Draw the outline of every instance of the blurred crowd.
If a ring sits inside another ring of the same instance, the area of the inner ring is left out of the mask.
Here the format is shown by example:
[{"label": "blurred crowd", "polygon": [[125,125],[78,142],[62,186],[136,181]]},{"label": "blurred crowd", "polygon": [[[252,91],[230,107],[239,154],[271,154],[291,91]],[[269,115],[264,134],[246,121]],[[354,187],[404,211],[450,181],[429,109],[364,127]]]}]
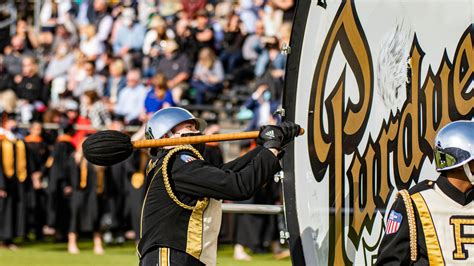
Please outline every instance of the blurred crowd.
[{"label": "blurred crowd", "polygon": [[[124,131],[126,126],[142,126],[155,111],[171,106],[182,106],[201,114],[231,105],[236,105],[223,119],[242,122],[248,130],[256,130],[262,125],[275,123],[278,119],[274,114],[281,103],[286,61],[286,56],[280,52],[283,43],[289,43],[295,4],[293,0],[242,0],[238,1],[180,0],[107,1],[103,0],[42,0],[36,31],[26,8],[1,0],[0,5],[0,20],[14,19],[13,23],[0,23],[0,112],[2,116],[2,178],[7,181],[14,176],[20,181],[14,186],[0,182],[0,211],[11,210],[12,222],[0,221],[0,240],[11,247],[14,237],[27,235],[28,230],[36,232],[37,238],[49,233],[69,240],[69,252],[77,254],[78,250],[74,244],[78,232],[87,231],[94,232],[95,253],[102,254],[101,240],[123,242],[125,236],[132,239],[137,238],[141,192],[146,155],[138,153],[122,165],[106,169],[91,165],[82,158],[79,145],[87,135],[94,131],[107,128]],[[271,246],[277,229],[268,231],[262,228],[278,228],[278,219],[257,216],[241,215],[232,224],[248,226],[234,226],[232,240],[237,243],[235,257],[246,260],[250,259],[243,246],[259,252]],[[277,188],[268,188],[249,202],[273,204],[280,201]],[[76,190],[81,192],[78,202],[87,203],[73,207],[67,203]],[[44,123],[54,123],[60,130],[43,129]],[[222,116],[211,116],[211,122],[219,126]],[[144,136],[140,130],[133,135],[136,140]],[[250,232],[256,224],[262,229],[257,233]],[[214,125],[209,132],[214,133],[220,129]],[[23,159],[29,161],[21,171]],[[23,220],[23,225],[11,224]],[[19,176],[26,170],[25,179]]]}]

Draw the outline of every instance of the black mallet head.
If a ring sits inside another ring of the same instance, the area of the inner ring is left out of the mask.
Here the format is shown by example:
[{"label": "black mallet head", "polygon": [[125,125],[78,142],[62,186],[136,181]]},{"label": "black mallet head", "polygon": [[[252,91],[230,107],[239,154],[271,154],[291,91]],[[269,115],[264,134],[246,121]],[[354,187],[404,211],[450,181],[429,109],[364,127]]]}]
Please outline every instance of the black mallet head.
[{"label": "black mallet head", "polygon": [[87,138],[82,145],[83,153],[88,161],[94,164],[102,166],[108,166],[116,164],[128,158],[133,152],[133,148],[130,137],[126,134],[112,130],[106,130],[95,133]]}]

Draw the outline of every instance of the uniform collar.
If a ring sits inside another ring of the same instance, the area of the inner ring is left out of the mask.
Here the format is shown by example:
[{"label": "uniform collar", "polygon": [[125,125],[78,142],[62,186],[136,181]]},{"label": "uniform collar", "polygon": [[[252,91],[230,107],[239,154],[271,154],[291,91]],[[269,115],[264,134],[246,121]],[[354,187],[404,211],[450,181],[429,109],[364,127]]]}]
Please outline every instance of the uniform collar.
[{"label": "uniform collar", "polygon": [[463,206],[467,205],[468,204],[474,200],[474,189],[472,188],[465,193],[459,191],[456,187],[451,184],[445,176],[441,175],[437,180],[436,183],[441,190],[449,197],[456,202]]}]

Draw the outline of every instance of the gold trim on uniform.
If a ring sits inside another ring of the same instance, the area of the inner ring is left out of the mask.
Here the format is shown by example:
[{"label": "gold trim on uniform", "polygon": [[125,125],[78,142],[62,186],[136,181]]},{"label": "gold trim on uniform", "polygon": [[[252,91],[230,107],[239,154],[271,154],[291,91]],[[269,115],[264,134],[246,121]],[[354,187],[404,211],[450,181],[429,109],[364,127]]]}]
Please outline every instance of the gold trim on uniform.
[{"label": "gold trim on uniform", "polygon": [[415,216],[413,207],[412,202],[410,198],[409,192],[406,190],[400,190],[398,193],[402,198],[406,207],[407,218],[409,227],[410,250],[410,257],[411,261],[416,261],[417,259],[417,233]]},{"label": "gold trim on uniform", "polygon": [[12,178],[15,174],[18,179],[22,184],[26,179],[28,174],[27,169],[27,164],[26,147],[24,142],[20,140],[11,141],[7,139],[3,139],[1,143],[2,153],[2,160],[3,170],[7,178]]},{"label": "gold trim on uniform", "polygon": [[138,189],[143,185],[144,181],[144,174],[139,172],[137,172],[133,174],[131,178],[131,184],[133,188]]},{"label": "gold trim on uniform", "polygon": [[200,257],[202,250],[203,228],[203,216],[204,210],[208,205],[209,201],[207,199],[203,200],[198,200],[194,209],[190,217],[188,226],[187,237],[186,252],[191,255],[197,259]]},{"label": "gold trim on uniform", "polygon": [[411,196],[418,211],[420,218],[425,238],[428,256],[428,260],[430,265],[443,265],[444,261],[441,250],[438,240],[437,234],[432,220],[431,215],[425,201],[420,193],[416,193]]},{"label": "gold trim on uniform", "polygon": [[79,184],[81,189],[85,189],[87,185],[87,179],[88,171],[87,166],[87,162],[84,158],[81,160],[80,167],[80,184]]},{"label": "gold trim on uniform", "polygon": [[7,139],[3,139],[5,140],[2,140],[2,160],[3,170],[7,178],[12,178],[15,172],[14,161],[14,147],[12,142]]},{"label": "gold trim on uniform", "polygon": [[159,264],[161,266],[169,266],[170,264],[169,253],[169,248],[159,248],[159,255],[160,253]]},{"label": "gold trim on uniform", "polygon": [[28,174],[27,171],[27,163],[26,146],[24,142],[20,140],[16,140],[16,174],[18,179],[22,184],[26,179]]},{"label": "gold trim on uniform", "polygon": [[[170,181],[169,183],[168,168],[169,159],[176,153],[180,151],[187,150],[193,152],[200,160],[204,160],[204,159],[201,155],[196,149],[189,145],[183,145],[175,148],[170,151],[165,157],[163,161],[163,167],[162,169],[163,179],[166,191],[172,200],[179,206],[187,210],[194,210],[194,208],[198,206],[193,206],[187,205],[179,200],[175,195],[171,188]],[[205,201],[207,206],[209,199],[204,197],[203,201]]]},{"label": "gold trim on uniform", "polygon": [[105,168],[101,166],[96,166],[97,182],[97,194],[102,194],[104,191],[104,184]]}]

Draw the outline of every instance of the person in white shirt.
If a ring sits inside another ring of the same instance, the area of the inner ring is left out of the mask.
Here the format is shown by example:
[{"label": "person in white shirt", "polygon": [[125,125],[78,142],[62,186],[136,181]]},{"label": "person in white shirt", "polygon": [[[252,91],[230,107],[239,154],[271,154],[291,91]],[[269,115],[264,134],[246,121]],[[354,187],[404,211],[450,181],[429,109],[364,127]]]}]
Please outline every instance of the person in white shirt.
[{"label": "person in white shirt", "polygon": [[127,86],[121,90],[118,96],[118,100],[115,109],[115,113],[124,116],[127,124],[135,124],[140,116],[144,109],[144,104],[147,93],[147,89],[141,82],[141,74],[139,69],[131,69],[127,74]]}]

